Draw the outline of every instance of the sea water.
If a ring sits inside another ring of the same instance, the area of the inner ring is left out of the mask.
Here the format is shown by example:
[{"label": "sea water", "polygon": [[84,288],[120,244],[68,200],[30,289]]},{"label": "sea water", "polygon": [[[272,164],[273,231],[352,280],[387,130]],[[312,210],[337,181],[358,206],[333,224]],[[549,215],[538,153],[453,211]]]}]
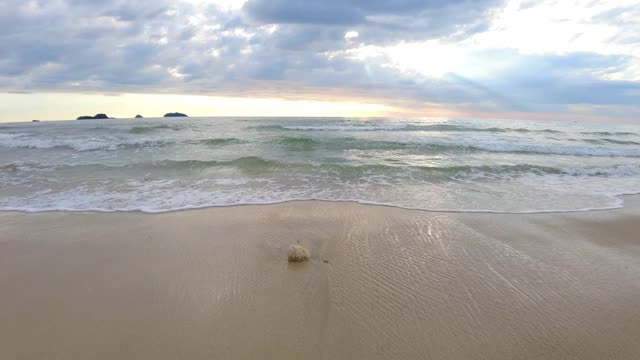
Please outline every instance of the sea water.
[{"label": "sea water", "polygon": [[620,195],[640,193],[640,126],[561,121],[456,119],[262,118],[173,118],[169,119],[121,119],[0,124],[0,210],[37,211],[130,211],[161,212],[184,209],[247,204],[267,204],[293,200],[352,201],[437,211],[522,212],[573,211],[615,208],[623,205]]}]

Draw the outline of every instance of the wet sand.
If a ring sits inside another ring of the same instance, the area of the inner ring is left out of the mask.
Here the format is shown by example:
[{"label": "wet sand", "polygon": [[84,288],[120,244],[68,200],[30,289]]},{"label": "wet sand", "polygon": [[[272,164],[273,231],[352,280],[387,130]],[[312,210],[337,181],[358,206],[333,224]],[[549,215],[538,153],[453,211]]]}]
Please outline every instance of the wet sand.
[{"label": "wet sand", "polygon": [[[522,215],[434,213],[346,203],[307,202],[199,210],[152,215],[137,213],[0,213],[0,359],[492,359],[640,359],[640,198],[628,197],[625,209],[585,213]],[[287,264],[288,245],[297,242],[311,250],[311,263]]]}]

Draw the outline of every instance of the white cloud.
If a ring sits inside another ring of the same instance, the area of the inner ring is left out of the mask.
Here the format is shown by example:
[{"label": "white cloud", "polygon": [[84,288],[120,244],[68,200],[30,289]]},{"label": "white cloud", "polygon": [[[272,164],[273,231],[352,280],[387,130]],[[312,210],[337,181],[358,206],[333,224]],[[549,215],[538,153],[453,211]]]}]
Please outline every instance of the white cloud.
[{"label": "white cloud", "polygon": [[[640,7],[637,0],[608,0],[604,1],[582,0],[546,0],[534,2],[521,0],[512,0],[493,20],[488,31],[478,34],[463,42],[463,46],[475,48],[513,48],[525,54],[544,54],[548,53],[563,54],[574,52],[592,52],[602,54],[620,54],[640,56],[640,48],[637,42],[628,42],[624,39],[640,36]],[[624,23],[616,22],[614,16],[624,21]]]},{"label": "white cloud", "polygon": [[592,69],[590,74],[605,80],[627,80],[640,81],[640,8],[636,0],[597,1],[589,0],[550,0],[535,2],[520,0],[512,0],[500,11],[496,13],[487,31],[477,33],[458,42],[453,42],[447,37],[425,41],[404,42],[386,46],[363,46],[346,51],[351,58],[367,61],[375,57],[383,56],[389,59],[388,65],[408,73],[415,73],[439,79],[449,72],[473,78],[490,76],[512,66],[509,58],[483,58],[479,53],[496,49],[513,49],[524,55],[563,55],[582,52],[606,55],[623,55],[631,57],[627,67]]},{"label": "white cloud", "polygon": [[349,31],[345,33],[344,37],[346,41],[352,40],[358,38],[359,34],[357,31]]},{"label": "white cloud", "polygon": [[438,40],[429,40],[425,42],[416,42],[410,43],[402,42],[395,45],[382,47],[369,45],[363,46],[353,49],[347,51],[349,58],[356,59],[366,62],[374,58],[383,58],[388,59],[387,66],[396,68],[399,70],[408,74],[415,73],[428,76],[434,78],[440,78],[450,72],[456,72],[465,68],[466,54],[463,50],[454,45],[443,44]]}]

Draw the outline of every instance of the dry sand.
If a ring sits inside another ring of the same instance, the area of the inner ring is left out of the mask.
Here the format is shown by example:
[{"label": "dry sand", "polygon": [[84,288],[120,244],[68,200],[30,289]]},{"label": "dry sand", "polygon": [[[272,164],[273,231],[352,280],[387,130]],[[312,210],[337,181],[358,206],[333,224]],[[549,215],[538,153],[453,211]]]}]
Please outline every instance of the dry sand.
[{"label": "dry sand", "polygon": [[[640,359],[640,200],[628,197],[626,209],[591,213],[522,215],[462,214],[433,213],[344,203],[307,202],[199,210],[152,215],[136,213],[0,213],[0,359],[492,359]],[[287,263],[288,244],[299,242],[312,252],[312,261],[302,264]]]}]

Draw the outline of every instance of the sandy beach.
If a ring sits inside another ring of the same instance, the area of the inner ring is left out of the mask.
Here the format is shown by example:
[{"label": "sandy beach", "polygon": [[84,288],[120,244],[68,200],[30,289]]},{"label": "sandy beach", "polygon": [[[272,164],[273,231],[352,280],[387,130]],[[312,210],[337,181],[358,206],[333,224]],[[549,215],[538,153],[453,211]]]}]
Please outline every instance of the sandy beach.
[{"label": "sandy beach", "polygon": [[[349,203],[295,202],[276,205],[217,208],[157,214],[129,213],[0,213],[0,359],[492,359],[640,359],[640,197],[627,197],[625,209],[595,212],[526,215],[438,213]],[[292,266],[286,262],[288,245],[298,243],[311,250],[312,261]]]}]

